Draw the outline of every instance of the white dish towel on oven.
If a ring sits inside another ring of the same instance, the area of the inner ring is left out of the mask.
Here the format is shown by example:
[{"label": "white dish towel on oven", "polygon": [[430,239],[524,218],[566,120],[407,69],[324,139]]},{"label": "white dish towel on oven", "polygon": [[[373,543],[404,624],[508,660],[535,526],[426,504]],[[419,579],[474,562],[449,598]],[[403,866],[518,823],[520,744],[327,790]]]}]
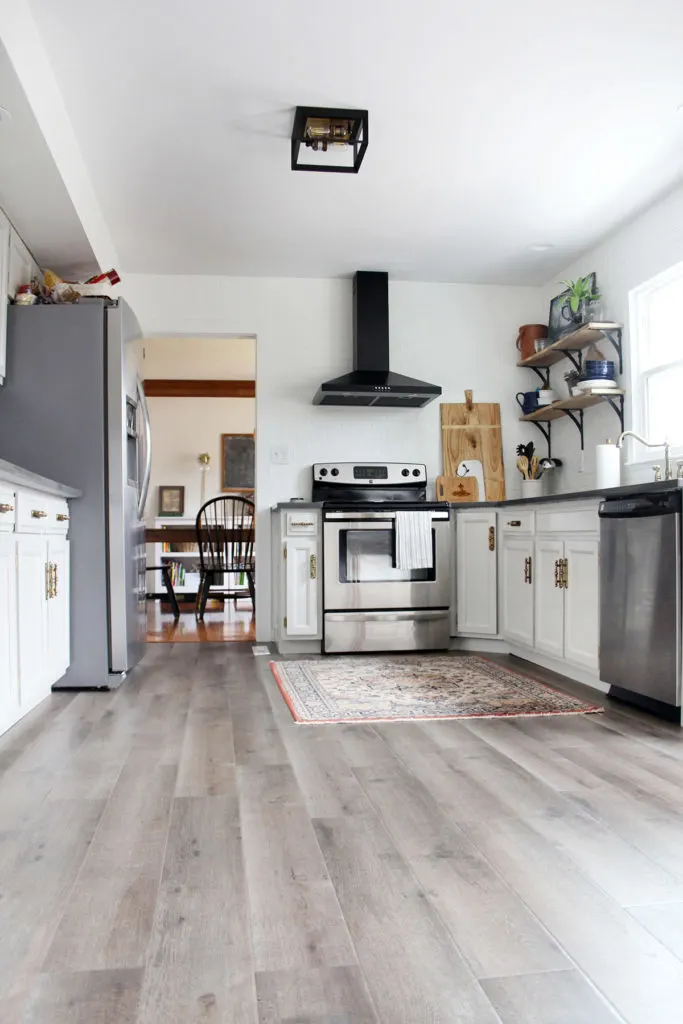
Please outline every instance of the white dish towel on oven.
[{"label": "white dish towel on oven", "polygon": [[396,557],[396,565],[399,570],[411,570],[429,568],[433,568],[432,519],[431,512],[419,510],[395,511]]}]

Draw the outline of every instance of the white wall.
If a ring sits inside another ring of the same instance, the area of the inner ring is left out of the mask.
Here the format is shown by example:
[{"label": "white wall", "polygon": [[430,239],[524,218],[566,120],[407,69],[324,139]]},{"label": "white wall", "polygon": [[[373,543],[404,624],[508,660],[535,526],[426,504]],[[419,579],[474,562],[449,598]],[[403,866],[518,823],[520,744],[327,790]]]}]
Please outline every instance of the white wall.
[{"label": "white wall", "polygon": [[143,341],[143,374],[144,378],[255,380],[256,364],[256,348],[254,338],[226,337],[146,337]]},{"label": "white wall", "polygon": [[[431,480],[442,471],[438,401],[421,410],[348,409],[313,407],[312,397],[320,382],[352,368],[351,280],[326,280],[123,275],[122,292],[132,305],[146,334],[222,334],[257,335],[257,464],[256,497],[259,512],[257,550],[257,631],[260,641],[270,638],[270,544],[268,507],[296,495],[310,496],[310,466],[314,461],[372,459],[426,462]],[[472,388],[475,400],[501,402],[507,478],[517,488],[513,449],[520,438],[514,392],[524,383],[522,371],[516,371],[514,341],[518,324],[536,321],[546,305],[538,289],[391,282],[390,303],[392,369],[442,385],[444,401],[462,401],[465,388]],[[289,445],[289,465],[273,465],[269,459],[272,445]]]},{"label": "white wall", "polygon": [[[683,260],[683,185],[672,192],[568,268],[542,289],[546,301],[563,289],[557,282],[595,271],[606,315],[624,325],[624,374],[621,384],[628,390],[630,384],[629,293],[636,286]],[[567,461],[556,480],[559,490],[566,491],[591,488],[595,482],[595,445],[609,437],[615,442],[620,428],[617,416],[608,406],[585,410],[585,472],[579,472],[580,454],[578,430],[568,421],[553,422],[553,452]],[[622,480],[629,484],[652,478],[653,462],[663,463],[663,453],[655,450],[655,457],[650,462],[622,466]],[[551,370],[551,377],[559,386],[564,384],[562,376],[571,366],[564,360]],[[627,394],[625,409],[627,430],[631,427],[631,398]],[[613,348],[608,342],[599,346],[607,358],[612,358]],[[531,371],[520,371],[529,380],[528,388],[536,387]]]},{"label": "white wall", "polygon": [[211,455],[211,463],[206,482],[206,500],[221,493],[221,433],[252,433],[255,428],[255,399],[249,398],[152,398],[148,399],[152,429],[153,453],[151,482],[146,511],[146,521],[151,524],[158,513],[158,486],[185,486],[185,517],[194,519],[200,506],[201,490],[201,477],[197,456],[205,451]]}]

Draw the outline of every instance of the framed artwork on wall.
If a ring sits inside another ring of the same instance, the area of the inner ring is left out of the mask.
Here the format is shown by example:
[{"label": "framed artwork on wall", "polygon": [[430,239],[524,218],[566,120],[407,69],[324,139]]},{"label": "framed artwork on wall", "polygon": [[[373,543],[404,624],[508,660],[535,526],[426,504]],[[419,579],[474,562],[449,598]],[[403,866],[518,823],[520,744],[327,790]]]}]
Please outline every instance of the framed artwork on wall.
[{"label": "framed artwork on wall", "polygon": [[221,487],[222,491],[253,493],[255,485],[255,434],[221,434]]},{"label": "framed artwork on wall", "polygon": [[181,516],[184,514],[185,492],[184,486],[159,486],[158,517],[168,517]]}]

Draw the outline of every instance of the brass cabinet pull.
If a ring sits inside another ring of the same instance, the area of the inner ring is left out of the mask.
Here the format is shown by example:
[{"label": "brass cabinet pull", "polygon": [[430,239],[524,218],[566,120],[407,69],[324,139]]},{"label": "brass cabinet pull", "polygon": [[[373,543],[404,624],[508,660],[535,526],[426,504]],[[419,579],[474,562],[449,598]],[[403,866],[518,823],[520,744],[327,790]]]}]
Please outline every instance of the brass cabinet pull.
[{"label": "brass cabinet pull", "polygon": [[528,575],[527,582],[532,585],[532,556],[528,556]]},{"label": "brass cabinet pull", "polygon": [[530,556],[524,558],[524,582],[531,584],[532,582],[532,559]]},{"label": "brass cabinet pull", "polygon": [[315,521],[291,521],[289,525],[291,529],[292,528],[308,528],[315,527],[316,524]]},{"label": "brass cabinet pull", "polygon": [[10,504],[4,503],[0,503],[0,512],[1,514],[13,512],[14,510],[14,506]]},{"label": "brass cabinet pull", "polygon": [[555,588],[560,588],[560,560],[555,560],[554,567],[554,584]]},{"label": "brass cabinet pull", "polygon": [[511,520],[513,521],[508,521],[506,525],[510,527],[520,527],[522,524],[520,520]]},{"label": "brass cabinet pull", "polygon": [[317,558],[315,554],[311,554],[309,559],[310,577],[312,579],[317,579]]},{"label": "brass cabinet pull", "polygon": [[58,564],[53,562],[53,596],[55,599],[58,595]]},{"label": "brass cabinet pull", "polygon": [[68,522],[70,518],[69,515],[62,513],[57,513],[56,516],[56,520],[59,522]]},{"label": "brass cabinet pull", "polygon": [[45,592],[46,600],[49,600],[52,596],[51,592],[52,578],[51,563],[45,563]]},{"label": "brass cabinet pull", "polygon": [[564,558],[562,561],[562,585],[563,589],[568,589],[568,582],[569,584],[568,575],[568,559]]},{"label": "brass cabinet pull", "polygon": [[47,517],[48,513],[44,511],[40,510],[32,509],[31,514],[32,518],[41,519]]},{"label": "brass cabinet pull", "polygon": [[488,545],[489,551],[495,551],[495,526],[490,526],[488,532]]}]

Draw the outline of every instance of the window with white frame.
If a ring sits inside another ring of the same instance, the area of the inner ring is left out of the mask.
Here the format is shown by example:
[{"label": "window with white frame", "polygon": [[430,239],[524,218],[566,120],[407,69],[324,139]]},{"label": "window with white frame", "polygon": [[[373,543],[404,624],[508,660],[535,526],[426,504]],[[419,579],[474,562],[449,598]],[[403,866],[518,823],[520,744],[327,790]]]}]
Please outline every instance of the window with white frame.
[{"label": "window with white frame", "polygon": [[[631,291],[631,329],[630,334],[631,392],[633,428],[651,441],[668,440],[674,449],[683,451],[683,262]],[[652,455],[641,448],[633,447],[634,460],[652,459]]]}]

